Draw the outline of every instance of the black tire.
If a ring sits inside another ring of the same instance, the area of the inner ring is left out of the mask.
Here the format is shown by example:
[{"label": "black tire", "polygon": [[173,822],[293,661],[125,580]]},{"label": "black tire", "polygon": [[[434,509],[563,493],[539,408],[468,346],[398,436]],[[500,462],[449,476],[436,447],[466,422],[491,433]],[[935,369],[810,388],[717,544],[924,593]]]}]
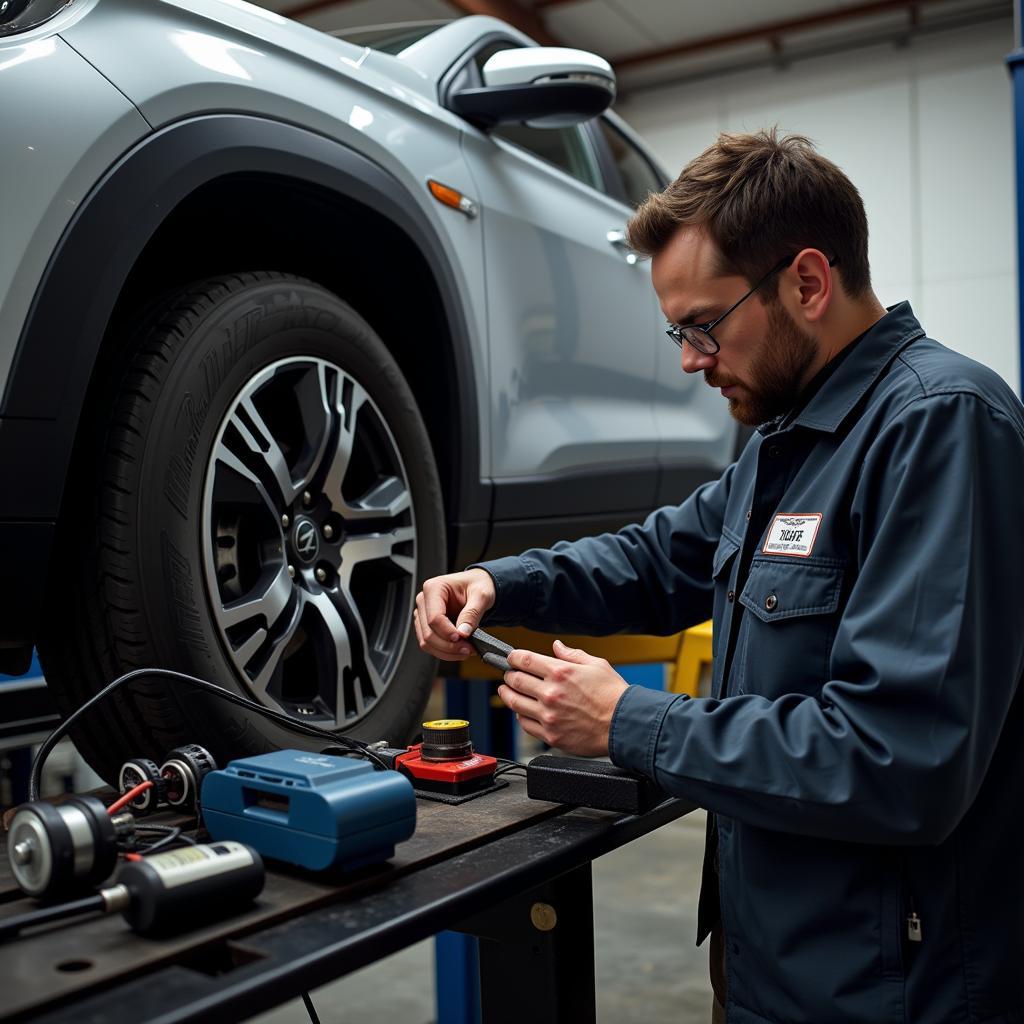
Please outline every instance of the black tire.
[{"label": "black tire", "polygon": [[[403,480],[408,492],[394,507],[411,506],[400,530],[372,535],[398,538],[414,526],[414,540],[400,546],[414,555],[381,559],[380,603],[386,622],[363,646],[344,614],[351,664],[342,673],[345,646],[323,630],[318,612],[282,633],[279,678],[262,696],[263,702],[321,726],[331,702],[315,689],[295,697],[302,680],[293,649],[320,673],[334,665],[347,681],[338,691],[332,731],[374,740],[405,741],[420,723],[435,667],[417,648],[409,610],[419,582],[445,568],[444,512],[433,452],[412,392],[384,343],[349,305],[311,281],[260,271],[202,281],[164,301],[139,325],[126,347],[120,370],[94,404],[62,513],[49,591],[46,633],[39,646],[47,682],[65,716],[124,671],[150,667],[175,668],[253,698],[252,679],[225,621],[235,601],[223,580],[233,567],[221,565],[224,509],[236,508],[218,495],[231,491],[233,469],[218,455],[237,442],[241,397],[296,393],[293,415],[280,414],[280,430],[291,431],[311,373],[339,399],[324,401],[323,424],[306,436],[306,411],[288,457],[295,461],[321,437],[325,453],[346,428],[353,432],[352,448],[369,451],[339,462],[342,482],[359,475],[362,486],[390,458],[399,467],[385,480]],[[257,714],[183,685],[155,679],[125,686],[77,724],[71,735],[88,762],[108,780],[129,756],[159,759],[180,742],[200,742],[222,764],[229,758],[282,747],[319,748],[324,743],[293,733]],[[309,539],[305,521],[302,537],[281,527],[279,546],[264,538],[243,545],[242,526],[227,538],[237,547],[233,586],[244,596],[242,550],[257,552],[259,572],[280,574],[275,558],[293,562],[295,546]],[[298,517],[316,526],[317,558],[329,559],[326,520],[334,514],[319,492]],[[291,601],[308,601],[302,588],[317,586],[312,564],[293,575]],[[346,582],[366,594],[377,584],[357,558]],[[357,536],[357,525],[336,518],[338,553]],[[267,530],[268,514],[258,500],[238,514]],[[349,379],[370,398],[357,414],[350,384],[347,408],[340,397]],[[339,590],[347,555],[337,554],[338,573],[323,586]],[[270,459],[254,449],[253,474],[262,473]],[[348,715],[349,693],[360,701],[361,714]],[[277,626],[265,615],[267,650]],[[357,610],[364,640],[371,622]],[[378,689],[368,688],[370,661]],[[391,636],[391,651],[377,650]],[[359,512],[371,519],[375,505]]]}]

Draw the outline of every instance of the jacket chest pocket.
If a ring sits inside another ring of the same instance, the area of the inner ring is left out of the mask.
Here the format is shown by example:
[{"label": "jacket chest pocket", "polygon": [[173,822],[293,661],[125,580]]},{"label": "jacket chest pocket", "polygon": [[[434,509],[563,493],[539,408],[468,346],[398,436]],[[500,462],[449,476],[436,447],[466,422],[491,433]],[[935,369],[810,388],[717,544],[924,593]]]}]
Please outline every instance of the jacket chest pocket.
[{"label": "jacket chest pocket", "polygon": [[845,568],[842,563],[821,559],[812,563],[756,557],[752,560],[746,584],[739,598],[746,616],[742,649],[744,663],[739,692],[756,693],[773,699],[788,693],[817,695],[828,678],[831,648],[838,620]]}]

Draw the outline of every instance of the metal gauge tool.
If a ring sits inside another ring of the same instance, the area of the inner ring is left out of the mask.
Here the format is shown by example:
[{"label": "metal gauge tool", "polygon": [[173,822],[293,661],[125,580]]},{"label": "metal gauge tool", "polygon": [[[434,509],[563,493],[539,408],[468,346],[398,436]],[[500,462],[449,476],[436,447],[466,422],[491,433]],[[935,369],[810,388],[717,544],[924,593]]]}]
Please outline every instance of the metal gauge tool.
[{"label": "metal gauge tool", "polygon": [[515,648],[481,629],[476,629],[468,639],[473,643],[484,662],[498,669],[503,673],[511,670],[507,657]]}]

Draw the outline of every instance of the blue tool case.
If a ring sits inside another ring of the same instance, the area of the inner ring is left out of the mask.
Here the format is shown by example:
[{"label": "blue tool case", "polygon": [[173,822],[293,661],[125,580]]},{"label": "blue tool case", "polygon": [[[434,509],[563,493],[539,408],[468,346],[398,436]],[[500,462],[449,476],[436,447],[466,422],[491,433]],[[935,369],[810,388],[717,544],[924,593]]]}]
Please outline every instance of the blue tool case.
[{"label": "blue tool case", "polygon": [[349,869],[389,859],[394,853],[395,844],[409,838],[414,833],[416,817],[415,792],[409,780],[397,771],[377,769],[368,761],[296,750],[284,750],[230,762],[224,769],[207,774],[200,791],[203,821],[213,839],[231,839],[250,844],[263,855],[314,870],[338,867]]}]

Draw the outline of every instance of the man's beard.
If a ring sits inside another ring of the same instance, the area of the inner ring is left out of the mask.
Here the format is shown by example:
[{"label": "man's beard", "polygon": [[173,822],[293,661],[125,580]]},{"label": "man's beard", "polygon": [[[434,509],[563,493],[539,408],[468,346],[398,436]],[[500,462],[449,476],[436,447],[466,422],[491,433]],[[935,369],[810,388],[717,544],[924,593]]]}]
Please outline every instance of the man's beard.
[{"label": "man's beard", "polygon": [[803,386],[806,373],[817,355],[817,343],[813,336],[802,332],[777,300],[767,302],[768,331],[757,355],[752,361],[748,381],[729,381],[716,378],[713,372],[705,371],[706,382],[713,387],[724,387],[739,383],[743,392],[742,397],[728,397],[729,411],[734,418],[745,425],[756,426],[787,412],[795,406]]}]

